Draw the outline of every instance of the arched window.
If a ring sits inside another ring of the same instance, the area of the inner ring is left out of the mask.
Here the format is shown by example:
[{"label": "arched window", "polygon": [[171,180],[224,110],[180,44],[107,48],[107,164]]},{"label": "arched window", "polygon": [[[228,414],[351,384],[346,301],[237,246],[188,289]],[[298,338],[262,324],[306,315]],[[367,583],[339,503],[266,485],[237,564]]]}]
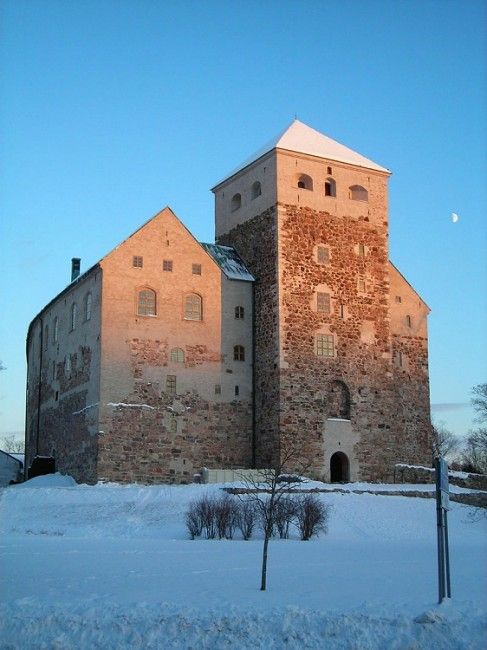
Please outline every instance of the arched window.
[{"label": "arched window", "polygon": [[368,201],[368,191],[363,187],[358,185],[354,185],[349,188],[350,190],[350,198],[353,200],[364,201]]},{"label": "arched window", "polygon": [[240,345],[236,345],[235,347],[234,345],[234,360],[237,361],[245,361],[245,350],[244,346]]},{"label": "arched window", "polygon": [[313,189],[313,182],[312,178],[308,175],[304,174],[300,174],[297,178],[297,187],[301,189],[304,189],[312,191]]},{"label": "arched window", "polygon": [[77,321],[77,304],[73,303],[71,307],[70,326],[70,330],[73,331],[76,329]]},{"label": "arched window", "polygon": [[85,321],[89,321],[91,319],[92,305],[92,296],[91,292],[88,292],[85,298]]},{"label": "arched window", "polygon": [[325,182],[325,196],[334,197],[336,197],[336,183],[333,178],[327,178]]},{"label": "arched window", "polygon": [[47,324],[46,323],[44,330],[44,350],[47,350],[48,348],[49,336],[49,328]]},{"label": "arched window", "polygon": [[180,348],[173,348],[172,350],[171,348],[170,358],[171,362],[179,363],[183,363],[185,359],[184,351]]},{"label": "arched window", "polygon": [[148,289],[143,289],[138,292],[137,313],[139,315],[152,316],[156,315],[156,294],[154,290]]},{"label": "arched window", "polygon": [[241,194],[237,193],[232,197],[231,202],[231,212],[235,211],[241,207]]},{"label": "arched window", "polygon": [[184,318],[187,320],[202,320],[202,300],[200,296],[196,294],[188,294],[185,298],[185,303]]},{"label": "arched window", "polygon": [[328,417],[333,418],[350,419],[350,394],[348,388],[345,383],[339,380],[335,380],[330,383],[327,399],[327,405]]},{"label": "arched window", "polygon": [[257,197],[261,195],[261,182],[257,181],[253,183],[251,190],[251,196],[252,200],[257,198]]}]

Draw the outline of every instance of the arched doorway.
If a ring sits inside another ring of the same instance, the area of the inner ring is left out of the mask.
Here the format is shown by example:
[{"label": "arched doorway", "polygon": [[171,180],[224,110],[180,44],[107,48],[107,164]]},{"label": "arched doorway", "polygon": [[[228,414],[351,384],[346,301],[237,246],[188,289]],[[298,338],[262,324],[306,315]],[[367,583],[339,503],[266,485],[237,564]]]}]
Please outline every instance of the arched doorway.
[{"label": "arched doorway", "polygon": [[330,482],[334,483],[341,482],[349,482],[349,461],[347,456],[342,452],[336,452],[331,456],[330,461]]}]

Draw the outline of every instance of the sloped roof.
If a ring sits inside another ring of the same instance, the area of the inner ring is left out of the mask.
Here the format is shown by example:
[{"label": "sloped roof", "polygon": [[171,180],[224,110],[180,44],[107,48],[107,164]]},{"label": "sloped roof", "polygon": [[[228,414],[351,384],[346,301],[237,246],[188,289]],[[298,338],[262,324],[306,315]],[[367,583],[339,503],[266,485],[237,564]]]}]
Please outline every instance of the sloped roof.
[{"label": "sloped roof", "polygon": [[203,247],[214,260],[229,279],[238,280],[251,281],[255,280],[254,276],[249,272],[233,247],[219,245],[206,243],[200,243]]},{"label": "sloped roof", "polygon": [[296,118],[289,126],[252,155],[217,184],[215,187],[257,160],[267,153],[276,148],[311,155],[330,160],[351,164],[373,170],[390,173],[390,171],[349,148],[308,126]]}]

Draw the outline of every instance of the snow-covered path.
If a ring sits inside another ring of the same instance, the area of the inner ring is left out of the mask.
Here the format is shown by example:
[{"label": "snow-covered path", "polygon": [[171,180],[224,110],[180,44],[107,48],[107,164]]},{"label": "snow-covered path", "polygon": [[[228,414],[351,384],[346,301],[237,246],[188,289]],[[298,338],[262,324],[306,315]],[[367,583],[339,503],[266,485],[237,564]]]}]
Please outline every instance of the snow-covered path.
[{"label": "snow-covered path", "polygon": [[31,488],[27,485],[5,489],[0,503],[1,563],[0,648],[267,648],[483,648],[487,637],[487,518],[473,517],[474,509],[454,503],[449,514],[453,600],[437,607],[435,506],[433,500],[385,496],[331,493],[320,496],[332,506],[329,533],[311,541],[273,540],[270,547],[268,591],[259,592],[261,540],[187,540],[183,516],[188,502],[204,491],[218,490],[218,486],[143,487],[139,486],[76,486]]}]

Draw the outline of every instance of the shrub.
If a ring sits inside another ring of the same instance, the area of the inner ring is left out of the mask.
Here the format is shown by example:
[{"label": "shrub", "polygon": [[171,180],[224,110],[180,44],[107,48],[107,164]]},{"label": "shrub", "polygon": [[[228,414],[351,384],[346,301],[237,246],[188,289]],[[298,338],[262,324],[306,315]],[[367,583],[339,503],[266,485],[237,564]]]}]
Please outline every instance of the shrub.
[{"label": "shrub", "polygon": [[236,524],[240,531],[244,540],[248,540],[251,539],[256,522],[256,517],[257,513],[255,505],[253,501],[248,499],[240,501],[238,505]]},{"label": "shrub", "polygon": [[189,504],[189,508],[185,515],[185,522],[191,539],[195,540],[195,537],[199,537],[202,532],[203,524],[201,519],[199,507],[199,503],[193,502]]},{"label": "shrub", "polygon": [[296,515],[296,500],[288,496],[284,496],[277,501],[274,508],[273,523],[281,539],[287,539],[289,536],[289,527]]},{"label": "shrub", "polygon": [[227,494],[215,500],[214,505],[215,523],[219,539],[227,538],[232,540],[237,522],[238,514],[238,503]]},{"label": "shrub", "polygon": [[305,541],[310,539],[313,535],[317,535],[320,532],[327,533],[327,525],[329,513],[329,507],[322,502],[316,495],[311,494],[307,494],[298,498],[296,504],[296,513],[297,525],[301,536],[301,540]]}]

